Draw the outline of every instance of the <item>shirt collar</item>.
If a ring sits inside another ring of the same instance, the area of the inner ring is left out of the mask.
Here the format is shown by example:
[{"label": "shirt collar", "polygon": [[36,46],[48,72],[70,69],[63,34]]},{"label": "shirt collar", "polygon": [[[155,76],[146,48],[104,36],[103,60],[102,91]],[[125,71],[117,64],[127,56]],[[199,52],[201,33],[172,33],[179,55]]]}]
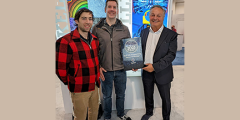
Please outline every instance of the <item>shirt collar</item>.
[{"label": "shirt collar", "polygon": [[83,38],[82,35],[80,35],[78,31],[78,27],[73,31],[72,32],[72,39],[81,39],[79,38],[86,40],[91,40],[92,38],[92,36],[90,32],[88,32],[88,39]]},{"label": "shirt collar", "polygon": [[90,41],[92,38],[91,34],[90,33],[89,31],[88,34],[88,39],[85,39],[80,33],[80,38],[86,41]]},{"label": "shirt collar", "polygon": [[150,32],[154,33],[158,33],[157,34],[161,32],[162,32],[164,26],[162,25],[160,29],[158,31],[154,32],[150,26]]},{"label": "shirt collar", "polygon": [[[106,25],[108,26],[110,25],[106,22],[106,18],[104,21],[105,26]],[[117,20],[116,18],[116,22],[112,25],[111,26],[111,27],[117,24]]]}]

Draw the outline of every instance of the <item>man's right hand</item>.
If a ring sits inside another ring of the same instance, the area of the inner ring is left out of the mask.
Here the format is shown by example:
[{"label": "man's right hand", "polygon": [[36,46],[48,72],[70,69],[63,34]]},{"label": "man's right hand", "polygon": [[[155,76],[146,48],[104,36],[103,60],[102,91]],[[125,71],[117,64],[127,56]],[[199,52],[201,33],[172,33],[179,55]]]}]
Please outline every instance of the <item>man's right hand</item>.
[{"label": "man's right hand", "polygon": [[105,81],[105,76],[104,78],[103,72],[107,72],[104,68],[100,67],[100,79],[103,81]]},{"label": "man's right hand", "polygon": [[136,72],[138,69],[133,69],[132,67],[132,71]]}]

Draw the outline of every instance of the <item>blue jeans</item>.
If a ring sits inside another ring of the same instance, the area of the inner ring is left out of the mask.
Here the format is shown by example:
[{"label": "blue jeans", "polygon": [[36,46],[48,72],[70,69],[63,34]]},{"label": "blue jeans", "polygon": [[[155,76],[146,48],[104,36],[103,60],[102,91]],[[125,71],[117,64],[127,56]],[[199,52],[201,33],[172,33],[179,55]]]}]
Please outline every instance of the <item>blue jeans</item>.
[{"label": "blue jeans", "polygon": [[122,70],[119,70],[115,71],[111,71],[103,72],[105,79],[105,81],[102,81],[101,79],[102,91],[103,95],[104,109],[104,117],[105,119],[109,119],[111,118],[112,106],[112,98],[113,80],[114,82],[115,91],[116,97],[116,102],[117,116],[120,117],[121,117],[126,114],[124,114],[124,102],[125,98],[126,82],[126,71]]}]

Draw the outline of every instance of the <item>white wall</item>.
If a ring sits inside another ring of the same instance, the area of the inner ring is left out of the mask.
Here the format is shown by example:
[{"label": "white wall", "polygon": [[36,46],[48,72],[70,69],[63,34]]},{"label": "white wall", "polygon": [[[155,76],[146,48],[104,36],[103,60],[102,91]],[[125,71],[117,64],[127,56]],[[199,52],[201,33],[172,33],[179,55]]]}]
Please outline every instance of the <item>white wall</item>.
[{"label": "white wall", "polygon": [[[55,9],[56,13],[55,14],[56,20],[55,25],[56,23],[56,37],[55,35],[56,40],[70,32],[69,17],[69,15],[67,5],[67,0],[55,0],[56,4]],[[63,100],[65,111],[65,113],[72,113],[73,109],[71,99],[69,92],[69,91],[66,85],[65,85],[61,82],[60,82],[61,84],[62,94]],[[56,79],[60,81],[59,79],[56,75],[55,78]]]},{"label": "white wall", "polygon": [[175,7],[175,14],[184,14],[184,2],[176,2]]},{"label": "white wall", "polygon": [[182,21],[177,21],[177,25],[176,29],[179,34],[184,34],[184,20]]},{"label": "white wall", "polygon": [[174,14],[172,17],[172,22],[171,20],[172,25],[175,25],[176,30],[178,27],[177,23],[179,22],[177,21],[184,21],[184,14]]},{"label": "white wall", "polygon": [[182,49],[183,46],[184,48],[184,4],[184,0],[173,0],[172,7],[172,13],[171,26],[174,25],[175,25],[175,27],[177,31],[178,34],[183,34],[183,35],[178,35],[178,51]]},{"label": "white wall", "polygon": [[172,15],[176,14],[175,13],[175,4],[176,4],[175,0],[173,0],[172,5]]},{"label": "white wall", "polygon": [[172,18],[171,25],[175,25],[175,29],[176,28],[178,33],[181,34],[185,33],[184,32],[184,1],[178,0],[174,0],[173,3],[172,7],[173,9],[174,7],[173,12]]}]

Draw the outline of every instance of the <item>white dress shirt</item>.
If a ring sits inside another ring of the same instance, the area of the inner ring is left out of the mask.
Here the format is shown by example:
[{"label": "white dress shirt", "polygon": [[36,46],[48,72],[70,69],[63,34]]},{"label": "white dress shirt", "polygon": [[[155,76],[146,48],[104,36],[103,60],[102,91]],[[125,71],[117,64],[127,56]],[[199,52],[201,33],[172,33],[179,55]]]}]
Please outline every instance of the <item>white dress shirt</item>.
[{"label": "white dress shirt", "polygon": [[150,26],[149,33],[146,44],[145,55],[145,59],[144,64],[150,63],[153,64],[153,57],[155,50],[156,46],[158,42],[163,29],[163,24],[160,29],[158,31],[154,32],[151,28]]}]

